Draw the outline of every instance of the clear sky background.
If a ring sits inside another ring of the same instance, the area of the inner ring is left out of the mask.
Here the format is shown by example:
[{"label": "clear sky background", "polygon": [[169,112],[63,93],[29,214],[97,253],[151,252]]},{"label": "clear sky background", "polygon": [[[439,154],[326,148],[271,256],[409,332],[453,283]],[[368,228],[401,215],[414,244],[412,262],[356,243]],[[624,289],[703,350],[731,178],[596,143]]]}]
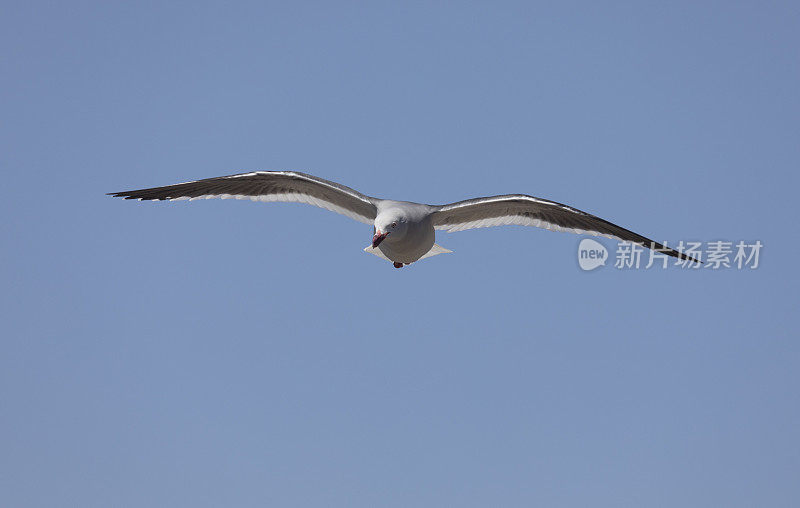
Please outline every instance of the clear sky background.
[{"label": "clear sky background", "polygon": [[[800,9],[798,2],[561,2],[554,6],[526,2],[252,2],[3,2],[0,11],[0,163],[3,168],[0,375],[0,506],[728,506],[795,506],[800,493],[797,183],[800,158]],[[580,237],[517,226],[438,235],[438,243],[455,251],[399,270],[362,250],[371,238],[371,227],[304,205],[217,201],[170,203],[126,202],[103,194],[257,169],[297,169],[349,185],[369,195],[439,204],[482,195],[526,193],[567,203],[659,240],[760,240],[764,245],[758,270],[579,270],[575,256]]]}]

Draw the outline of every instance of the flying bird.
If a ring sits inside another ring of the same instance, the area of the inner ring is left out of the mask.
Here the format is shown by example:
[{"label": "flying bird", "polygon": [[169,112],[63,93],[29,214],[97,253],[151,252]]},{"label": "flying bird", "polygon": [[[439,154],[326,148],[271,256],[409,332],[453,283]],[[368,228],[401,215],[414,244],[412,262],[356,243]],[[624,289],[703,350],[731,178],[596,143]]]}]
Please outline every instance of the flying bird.
[{"label": "flying bird", "polygon": [[641,245],[680,259],[699,262],[693,258],[605,220],[564,204],[523,194],[515,194],[476,198],[443,205],[431,205],[370,197],[343,185],[304,173],[291,171],[256,171],[145,189],[108,193],[112,196],[142,200],[186,200],[220,198],[230,198],[269,202],[277,201],[306,203],[332,211],[373,226],[372,240],[364,250],[392,262],[396,269],[422,259],[451,251],[435,244],[435,230],[459,231],[493,226],[512,225],[534,226],[554,231],[561,231],[607,237]]}]

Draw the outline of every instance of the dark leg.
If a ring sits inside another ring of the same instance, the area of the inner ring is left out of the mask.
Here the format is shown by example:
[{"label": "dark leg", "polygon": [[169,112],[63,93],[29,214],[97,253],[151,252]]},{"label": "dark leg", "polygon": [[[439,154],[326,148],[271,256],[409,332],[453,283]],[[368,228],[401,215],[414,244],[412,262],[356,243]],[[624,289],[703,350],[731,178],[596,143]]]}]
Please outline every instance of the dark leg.
[{"label": "dark leg", "polygon": [[405,265],[403,263],[397,262],[393,262],[393,266],[396,268],[401,268]]}]

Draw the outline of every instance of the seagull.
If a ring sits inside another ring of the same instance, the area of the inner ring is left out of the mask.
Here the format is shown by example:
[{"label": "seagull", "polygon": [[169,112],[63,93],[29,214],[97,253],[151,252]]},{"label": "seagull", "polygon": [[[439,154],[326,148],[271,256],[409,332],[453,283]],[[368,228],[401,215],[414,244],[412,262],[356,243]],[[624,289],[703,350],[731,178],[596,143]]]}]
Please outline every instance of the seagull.
[{"label": "seagull", "polygon": [[451,251],[435,243],[435,230],[459,231],[476,228],[507,225],[533,226],[553,231],[560,231],[606,237],[640,245],[683,260],[700,263],[693,258],[598,217],[564,204],[523,194],[514,194],[475,198],[443,205],[432,205],[370,197],[344,185],[300,172],[290,171],[254,171],[153,188],[109,193],[109,195],[126,199],[147,200],[245,199],[267,202],[292,202],[305,203],[332,211],[373,226],[372,240],[364,250],[391,262],[396,269],[423,259]]}]

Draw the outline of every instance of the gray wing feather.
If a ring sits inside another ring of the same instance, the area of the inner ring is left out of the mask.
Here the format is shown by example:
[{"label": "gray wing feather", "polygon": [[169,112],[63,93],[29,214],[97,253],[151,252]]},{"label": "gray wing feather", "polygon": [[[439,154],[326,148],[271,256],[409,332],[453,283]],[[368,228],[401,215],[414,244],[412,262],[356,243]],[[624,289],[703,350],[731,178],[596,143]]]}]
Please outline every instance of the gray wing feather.
[{"label": "gray wing feather", "polygon": [[432,216],[434,228],[455,231],[477,228],[506,225],[516,225],[533,226],[555,231],[561,231],[607,237],[634,243],[663,252],[668,255],[682,259],[695,260],[677,251],[668,248],[643,236],[593,215],[560,203],[526,195],[515,194],[471,199],[437,207]]},{"label": "gray wing feather", "polygon": [[222,198],[249,199],[255,201],[281,201],[306,203],[336,212],[367,224],[372,224],[377,214],[374,199],[343,185],[300,172],[286,171],[258,171],[212,178],[160,187],[110,193],[110,195],[127,199],[150,200],[176,200]]}]

